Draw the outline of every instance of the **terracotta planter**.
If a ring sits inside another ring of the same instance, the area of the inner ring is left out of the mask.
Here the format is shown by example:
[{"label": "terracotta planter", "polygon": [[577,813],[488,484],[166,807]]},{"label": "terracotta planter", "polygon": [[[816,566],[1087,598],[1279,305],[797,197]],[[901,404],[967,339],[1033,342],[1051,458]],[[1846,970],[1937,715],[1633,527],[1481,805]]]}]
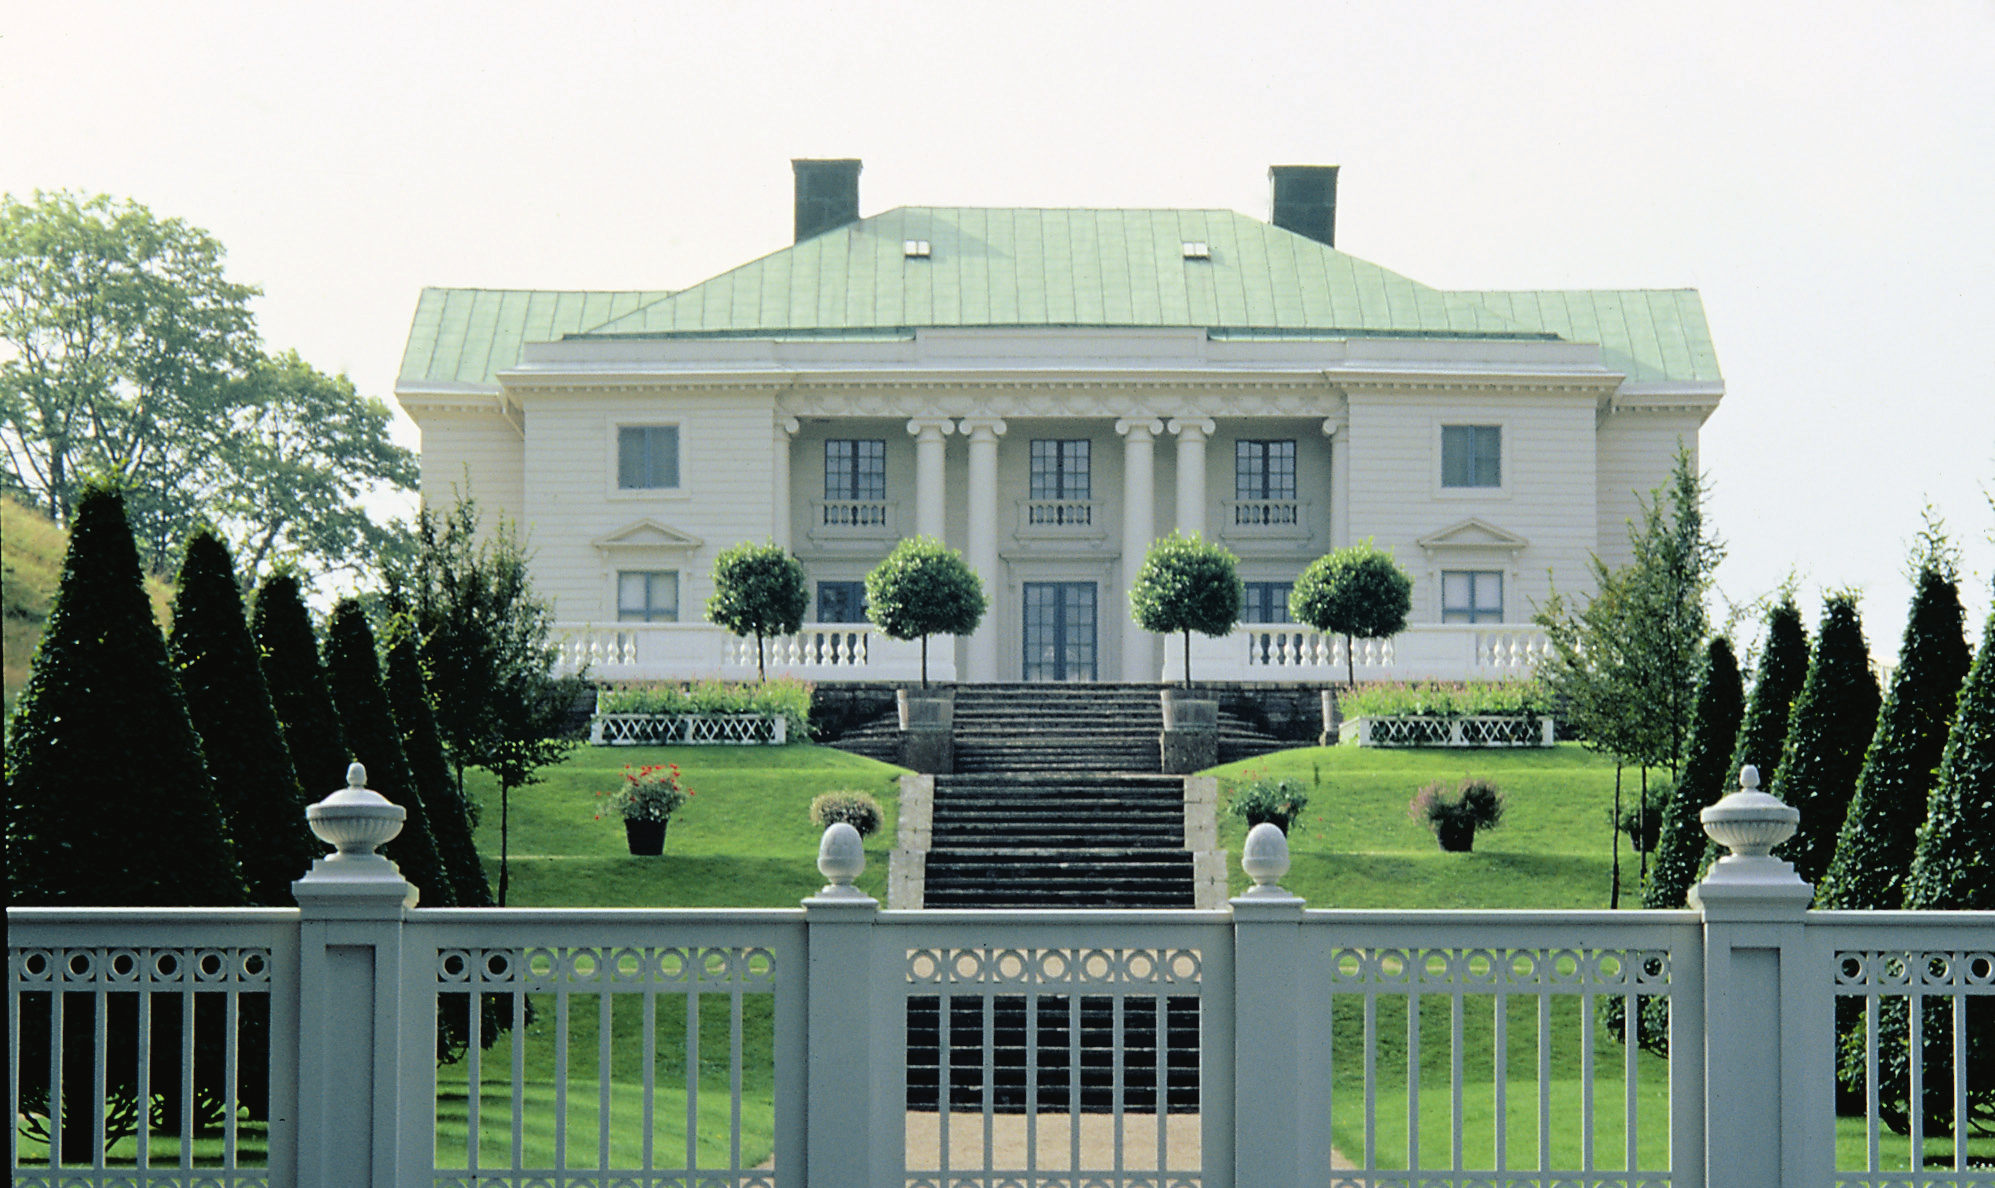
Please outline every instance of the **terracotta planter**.
[{"label": "terracotta planter", "polygon": [[640,820],[627,818],[624,822],[629,853],[639,856],[661,856],[669,820]]}]

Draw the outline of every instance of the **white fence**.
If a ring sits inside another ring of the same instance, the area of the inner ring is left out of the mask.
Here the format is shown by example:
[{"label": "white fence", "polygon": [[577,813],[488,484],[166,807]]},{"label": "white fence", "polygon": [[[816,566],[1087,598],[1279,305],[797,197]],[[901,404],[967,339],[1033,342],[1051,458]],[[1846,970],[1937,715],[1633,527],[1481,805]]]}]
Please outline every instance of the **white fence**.
[{"label": "white fence", "polygon": [[[891,1185],[913,1188],[1257,1188],[1286,1185],[1888,1188],[1995,1183],[1965,1137],[1932,1146],[1945,1165],[1905,1171],[1911,1141],[1880,1128],[1880,1079],[1895,1057],[1876,1037],[1893,1012],[1950,1019],[1950,1061],[1908,1073],[1950,1087],[1955,1118],[1992,1073],[1968,1062],[1970,1024],[1995,1003],[1995,913],[1807,913],[1808,890],[1772,859],[1727,858],[1699,888],[1701,909],[1666,912],[1316,912],[1278,887],[1286,850],[1263,832],[1247,846],[1257,887],[1220,912],[887,912],[849,886],[858,864],[821,861],[833,884],[792,910],[497,910],[412,908],[408,886],[368,855],[323,860],[297,886],[299,910],[9,909],[9,1101],[19,1122],[11,1182],[37,1186],[421,1185],[454,1188]],[[1837,1121],[1832,1073],[1838,1006],[1871,1024],[1869,1116]],[[1617,1041],[1615,1020],[1651,1019],[1666,1056]],[[105,1110],[136,1086],[147,1086],[148,1110]],[[439,1035],[458,1058],[438,1064]]]},{"label": "white fence", "polygon": [[[559,623],[555,629],[560,671],[572,673],[586,663],[592,676],[604,680],[640,680],[753,679],[757,674],[756,642],[706,623]],[[868,623],[850,624],[808,624],[794,635],[765,638],[762,661],[769,675],[789,675],[812,680],[912,680],[921,678],[921,642],[892,640]],[[955,636],[939,635],[929,638],[929,680],[955,681]]]},{"label": "white fence", "polygon": [[[1350,653],[1355,653],[1357,680],[1451,680],[1523,678],[1531,675],[1550,647],[1542,630],[1531,625],[1515,624],[1495,626],[1415,625],[1388,639],[1355,639],[1347,650],[1345,638],[1292,624],[1246,625],[1221,638],[1194,635],[1191,642],[1193,677],[1204,681],[1343,681]],[[1166,647],[1163,680],[1182,680],[1184,660],[1182,647]]]}]

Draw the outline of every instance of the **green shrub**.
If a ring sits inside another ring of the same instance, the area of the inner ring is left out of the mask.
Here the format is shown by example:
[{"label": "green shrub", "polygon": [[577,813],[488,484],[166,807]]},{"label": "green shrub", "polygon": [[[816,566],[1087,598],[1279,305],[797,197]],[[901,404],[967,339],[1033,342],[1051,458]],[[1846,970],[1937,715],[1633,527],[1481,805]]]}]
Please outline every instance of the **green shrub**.
[{"label": "green shrub", "polygon": [[1337,702],[1344,717],[1442,716],[1446,717],[1505,714],[1540,715],[1550,714],[1550,703],[1542,686],[1534,681],[1491,681],[1454,685],[1428,682],[1378,684],[1342,691]]},{"label": "green shrub", "polygon": [[837,790],[820,794],[812,800],[810,807],[810,820],[819,831],[839,822],[851,825],[862,839],[879,831],[884,820],[882,806],[874,797],[867,793],[855,790]]},{"label": "green shrub", "polygon": [[1475,832],[1500,825],[1505,805],[1501,791],[1490,781],[1476,777],[1464,777],[1452,792],[1440,781],[1424,786],[1408,804],[1409,817],[1426,825],[1434,834],[1444,850],[1463,852],[1471,851]]},{"label": "green shrub", "polygon": [[1249,828],[1264,822],[1273,823],[1286,834],[1307,806],[1309,797],[1298,780],[1258,778],[1236,788],[1228,806],[1229,813],[1244,820]]},{"label": "green shrub", "polygon": [[1631,848],[1638,854],[1651,853],[1657,846],[1661,831],[1674,790],[1674,784],[1665,777],[1653,780],[1639,802],[1623,808],[1616,822],[1617,828],[1629,838]]}]

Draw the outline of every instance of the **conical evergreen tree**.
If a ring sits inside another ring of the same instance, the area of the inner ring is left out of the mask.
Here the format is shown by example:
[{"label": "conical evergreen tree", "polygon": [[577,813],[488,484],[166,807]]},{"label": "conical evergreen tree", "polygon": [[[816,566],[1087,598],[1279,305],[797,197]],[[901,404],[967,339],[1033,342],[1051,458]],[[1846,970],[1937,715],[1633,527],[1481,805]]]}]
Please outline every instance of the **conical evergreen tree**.
[{"label": "conical evergreen tree", "polygon": [[1800,613],[1791,597],[1783,597],[1769,614],[1766,645],[1758,665],[1758,673],[1725,781],[1726,791],[1736,786],[1741,767],[1752,764],[1758,770],[1762,788],[1770,787],[1778,771],[1793,702],[1799,694],[1808,673],[1810,645]]},{"label": "conical evergreen tree", "polygon": [[1726,783],[1733,748],[1744,714],[1743,686],[1734,654],[1728,641],[1720,635],[1708,645],[1683,772],[1668,803],[1654,862],[1643,895],[1644,908],[1683,908],[1709,841],[1698,814],[1728,791]]},{"label": "conical evergreen tree", "polygon": [[226,546],[213,532],[203,530],[190,539],[178,578],[173,627],[168,644],[183,696],[232,835],[252,904],[287,907],[293,903],[290,886],[323,851],[309,832],[299,786],[269,696]]},{"label": "conical evergreen tree", "polygon": [[313,803],[346,786],[346,768],[353,760],[332,698],[315,634],[295,577],[281,573],[267,580],[256,599],[251,623],[272,701],[306,803]]},{"label": "conical evergreen tree", "polygon": [[1862,767],[1865,748],[1877,727],[1881,698],[1870,664],[1854,594],[1829,595],[1805,682],[1793,705],[1788,732],[1771,792],[1799,810],[1800,820],[1795,835],[1781,847],[1780,855],[1793,863],[1797,874],[1810,884],[1819,884],[1828,866]]},{"label": "conical evergreen tree", "polygon": [[78,502],[59,588],[11,726],[6,753],[8,820],[6,853],[15,904],[77,906],[238,906],[247,902],[236,854],[147,597],[121,494],[93,487]]},{"label": "conical evergreen tree", "polygon": [[1830,864],[1816,895],[1820,907],[1846,909],[1887,909],[1899,907],[1904,897],[1904,880],[1910,868],[1963,682],[1973,657],[1964,637],[1964,613],[1951,567],[1928,565],[1920,569],[1895,675]]},{"label": "conical evergreen tree", "polygon": [[400,614],[388,632],[386,689],[408,761],[458,906],[490,907],[495,902],[473,839],[468,810],[458,791],[438,736],[432,705],[422,676],[414,633],[406,617]]},{"label": "conical evergreen tree", "polygon": [[359,604],[349,599],[336,604],[325,644],[326,670],[345,736],[355,760],[366,767],[369,787],[408,811],[401,833],[381,850],[420,891],[420,903],[437,908],[455,904],[425,810],[400,741],[400,734],[383,686],[373,633]]}]

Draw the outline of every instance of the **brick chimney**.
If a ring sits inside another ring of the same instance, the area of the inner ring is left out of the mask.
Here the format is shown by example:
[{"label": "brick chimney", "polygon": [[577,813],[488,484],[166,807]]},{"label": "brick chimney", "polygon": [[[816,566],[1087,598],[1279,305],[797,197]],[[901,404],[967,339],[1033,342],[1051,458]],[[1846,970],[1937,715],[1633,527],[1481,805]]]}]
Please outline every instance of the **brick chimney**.
[{"label": "brick chimney", "polygon": [[795,182],[795,241],[799,243],[825,232],[858,221],[858,178],[862,165],[859,159],[792,159]]},{"label": "brick chimney", "polygon": [[1270,166],[1271,191],[1271,223],[1275,226],[1299,234],[1328,246],[1334,246],[1337,166]]}]

